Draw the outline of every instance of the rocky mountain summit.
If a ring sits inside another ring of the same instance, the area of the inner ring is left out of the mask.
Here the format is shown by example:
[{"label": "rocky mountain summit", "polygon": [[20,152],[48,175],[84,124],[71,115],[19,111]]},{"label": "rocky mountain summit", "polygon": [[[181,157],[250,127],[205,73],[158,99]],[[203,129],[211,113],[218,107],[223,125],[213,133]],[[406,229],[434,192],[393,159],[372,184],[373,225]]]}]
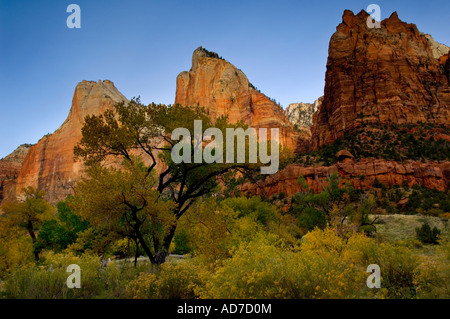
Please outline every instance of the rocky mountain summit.
[{"label": "rocky mountain summit", "polygon": [[331,143],[346,132],[366,123],[384,124],[389,123],[402,124],[409,123],[448,124],[450,116],[450,90],[448,78],[442,65],[434,56],[429,40],[419,32],[415,25],[406,23],[400,20],[396,12],[381,22],[381,29],[369,29],[366,24],[368,13],[362,11],[356,15],[347,9],[343,15],[342,22],[337,28],[330,41],[325,81],[324,100],[316,115],[312,129],[312,145],[314,150]]},{"label": "rocky mountain summit", "polygon": [[281,107],[268,97],[256,89],[249,81],[243,72],[227,61],[219,57],[218,54],[199,47],[194,52],[192,58],[192,66],[190,71],[181,72],[177,77],[177,81],[175,103],[187,106],[198,106],[205,107],[210,113],[213,119],[226,114],[232,124],[242,120],[246,124],[257,129],[261,127],[266,128],[280,128],[280,144],[294,150],[297,143],[298,133],[294,131],[293,126],[289,121]]},{"label": "rocky mountain summit", "polygon": [[17,177],[15,188],[18,194],[22,188],[29,186],[43,190],[47,192],[47,199],[52,202],[63,199],[72,192],[72,186],[79,179],[83,172],[82,162],[74,162],[73,148],[80,140],[82,135],[81,130],[85,116],[94,114],[97,115],[107,110],[112,108],[115,103],[128,100],[117,90],[112,81],[107,80],[95,82],[93,81],[82,81],[76,86],[69,115],[65,121],[54,133],[41,138],[37,144],[31,147],[22,164],[21,170]]},{"label": "rocky mountain summit", "polygon": [[18,147],[10,154],[4,158],[0,159],[0,180],[6,180],[11,178],[16,177],[20,170],[22,164],[29,150],[32,145],[30,144],[23,144]]}]

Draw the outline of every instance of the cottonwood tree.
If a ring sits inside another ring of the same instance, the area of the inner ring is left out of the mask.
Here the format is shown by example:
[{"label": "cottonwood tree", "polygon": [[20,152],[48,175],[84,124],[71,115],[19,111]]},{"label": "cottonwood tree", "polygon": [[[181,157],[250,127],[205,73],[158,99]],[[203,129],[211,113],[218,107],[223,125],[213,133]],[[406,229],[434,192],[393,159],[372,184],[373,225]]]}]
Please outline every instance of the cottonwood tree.
[{"label": "cottonwood tree", "polygon": [[161,198],[159,192],[155,189],[156,181],[153,174],[148,174],[145,166],[139,158],[131,155],[130,160],[124,161],[120,168],[103,166],[98,163],[91,164],[87,170],[87,176],[82,178],[75,188],[75,196],[70,204],[77,214],[94,226],[109,234],[114,238],[114,234],[127,238],[135,243],[136,253],[136,260],[140,245],[153,263],[157,262],[151,246],[164,240],[168,230],[176,221],[172,212],[175,207],[175,202]]},{"label": "cottonwood tree", "polygon": [[[54,215],[55,210],[53,206],[48,203],[44,198],[46,192],[30,187],[28,187],[22,190],[23,200],[21,201],[13,201],[7,202],[2,205],[2,209],[4,213],[5,222],[23,229],[27,231],[34,245],[37,241],[36,232],[45,220],[51,219]],[[36,260],[40,259],[38,250],[34,249],[34,255]]]},{"label": "cottonwood tree", "polygon": [[[143,248],[152,263],[160,264],[165,262],[176,228],[178,219],[188,210],[197,199],[214,191],[218,184],[218,178],[230,172],[240,172],[244,174],[259,167],[261,163],[217,163],[195,162],[177,164],[172,161],[171,152],[177,141],[171,140],[170,135],[173,130],[180,127],[185,128],[194,136],[194,120],[202,120],[203,127],[216,127],[225,132],[226,127],[237,127],[243,124],[230,125],[225,117],[218,118],[213,125],[206,111],[202,108],[194,108],[177,105],[170,106],[151,104],[147,106],[140,103],[139,99],[134,99],[128,103],[118,103],[113,110],[109,110],[98,116],[87,116],[82,130],[82,139],[74,149],[75,159],[82,159],[88,167],[87,176],[75,188],[78,201],[76,210],[94,225],[101,226],[118,232],[132,239]],[[123,159],[122,165],[106,165],[117,158]],[[191,158],[193,158],[195,139],[191,138]],[[248,140],[246,146],[248,158]]]}]

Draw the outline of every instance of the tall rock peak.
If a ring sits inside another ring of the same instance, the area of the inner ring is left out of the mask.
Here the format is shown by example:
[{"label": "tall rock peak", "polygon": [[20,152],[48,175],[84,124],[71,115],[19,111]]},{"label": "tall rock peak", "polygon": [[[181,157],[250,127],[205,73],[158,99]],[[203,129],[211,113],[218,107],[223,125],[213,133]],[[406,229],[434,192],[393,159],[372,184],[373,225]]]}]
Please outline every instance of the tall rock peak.
[{"label": "tall rock peak", "polygon": [[198,62],[199,58],[207,56],[206,55],[206,53],[202,46],[200,46],[193,52],[192,59],[192,69],[196,69],[198,65]]},{"label": "tall rock peak", "polygon": [[295,151],[298,134],[294,132],[293,127],[285,115],[283,109],[279,105],[256,89],[249,81],[242,71],[229,62],[223,59],[216,53],[200,47],[193,52],[191,69],[180,73],[177,77],[175,103],[187,106],[197,106],[206,107],[213,119],[226,114],[232,124],[241,121],[255,128],[263,127],[268,128],[278,127],[280,131],[280,143]]},{"label": "tall rock peak", "polygon": [[76,87],[72,101],[72,105],[68,116],[64,124],[67,122],[72,121],[83,122],[85,117],[90,114],[97,114],[103,110],[104,110],[106,104],[110,104],[108,101],[115,103],[119,101],[126,101],[126,99],[117,89],[112,81],[108,80],[100,81],[96,82],[83,80]]},{"label": "tall rock peak", "polygon": [[398,14],[395,10],[394,13],[393,11],[389,18],[389,21],[401,21],[398,16]]},{"label": "tall rock peak", "polygon": [[17,196],[21,189],[30,186],[46,191],[48,200],[52,202],[63,199],[72,192],[72,187],[81,176],[84,171],[82,163],[74,161],[73,148],[80,140],[82,135],[81,131],[84,121],[85,116],[90,115],[97,115],[113,107],[117,102],[128,101],[117,89],[110,80],[96,82],[92,81],[82,81],[76,86],[69,115],[64,123],[52,134],[45,136],[36,144],[31,147],[24,160],[15,185],[16,193],[11,195]]},{"label": "tall rock peak", "polygon": [[367,23],[368,12],[362,11],[356,16],[347,9],[343,15],[342,22],[337,28],[330,41],[325,80],[324,100],[315,117],[312,129],[312,144],[315,149],[332,142],[343,135],[345,130],[350,130],[364,123],[394,123],[398,124],[423,122],[424,123],[448,125],[450,116],[450,91],[448,79],[445,73],[445,58],[441,62],[434,57],[428,39],[419,32],[415,25],[406,23],[400,20],[395,12],[389,18],[381,21],[381,28],[368,28]]}]

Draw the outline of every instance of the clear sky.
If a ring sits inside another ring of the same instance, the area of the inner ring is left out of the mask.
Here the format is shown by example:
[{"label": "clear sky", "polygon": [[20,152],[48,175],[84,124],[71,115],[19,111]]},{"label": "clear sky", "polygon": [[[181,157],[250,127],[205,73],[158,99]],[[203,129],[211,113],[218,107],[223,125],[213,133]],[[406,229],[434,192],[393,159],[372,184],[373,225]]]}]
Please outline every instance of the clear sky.
[{"label": "clear sky", "polygon": [[[350,1],[221,0],[140,1],[126,0],[56,0],[52,1],[0,0],[0,159],[24,143],[36,143],[43,135],[54,132],[63,122],[68,114],[75,86],[82,80],[111,80],[128,99],[140,95],[143,102],[174,103],[176,77],[181,71],[190,69],[192,52],[200,45],[219,54],[244,72],[252,83],[264,93],[280,102],[285,107],[292,102],[312,102],[323,94],[325,70],[329,40],[340,21],[345,8],[357,13],[373,2],[381,6],[381,19],[386,18],[395,10],[403,21],[416,24],[420,31],[431,34],[439,42],[450,45],[450,0],[408,1]],[[70,29],[66,26],[67,6],[73,2],[81,7],[81,29]]]}]

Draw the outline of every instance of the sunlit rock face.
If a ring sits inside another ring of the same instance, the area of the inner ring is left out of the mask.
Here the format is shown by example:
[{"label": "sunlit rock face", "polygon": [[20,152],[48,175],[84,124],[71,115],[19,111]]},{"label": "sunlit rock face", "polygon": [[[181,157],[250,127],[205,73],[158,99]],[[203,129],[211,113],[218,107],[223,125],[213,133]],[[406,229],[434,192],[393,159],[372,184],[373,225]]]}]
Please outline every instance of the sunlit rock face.
[{"label": "sunlit rock face", "polygon": [[257,128],[279,128],[280,138],[280,144],[289,148],[295,150],[299,133],[294,131],[293,126],[284,114],[282,107],[260,92],[250,83],[244,73],[226,60],[220,58],[215,54],[200,47],[194,51],[192,58],[192,66],[190,71],[181,72],[177,77],[177,81],[175,103],[187,106],[198,106],[205,107],[209,112],[212,118],[216,118],[222,115],[227,115],[231,123],[242,121],[252,127]]},{"label": "sunlit rock face", "polygon": [[420,33],[415,25],[402,22],[395,12],[388,18],[381,22],[381,28],[368,28],[367,23],[368,13],[362,11],[355,16],[351,11],[346,10],[343,15],[342,23],[338,26],[330,41],[325,81],[324,100],[318,111],[314,116],[312,130],[312,148],[316,149],[332,142],[343,135],[345,131],[359,126],[363,123],[391,123],[402,124],[409,123],[450,124],[450,88],[444,65],[445,61],[436,59],[429,41],[426,36]]},{"label": "sunlit rock face", "polygon": [[19,174],[18,175],[15,187],[17,196],[22,188],[29,186],[43,190],[47,192],[46,199],[52,202],[64,199],[68,194],[72,193],[74,184],[78,181],[84,171],[83,164],[79,161],[75,162],[73,152],[74,147],[80,140],[82,135],[81,131],[85,116],[90,115],[98,115],[109,109],[112,109],[115,103],[128,100],[117,90],[112,81],[107,80],[95,82],[91,81],[82,81],[76,86],[69,115],[63,124],[52,134],[44,136],[37,144],[32,146],[24,160]]}]

